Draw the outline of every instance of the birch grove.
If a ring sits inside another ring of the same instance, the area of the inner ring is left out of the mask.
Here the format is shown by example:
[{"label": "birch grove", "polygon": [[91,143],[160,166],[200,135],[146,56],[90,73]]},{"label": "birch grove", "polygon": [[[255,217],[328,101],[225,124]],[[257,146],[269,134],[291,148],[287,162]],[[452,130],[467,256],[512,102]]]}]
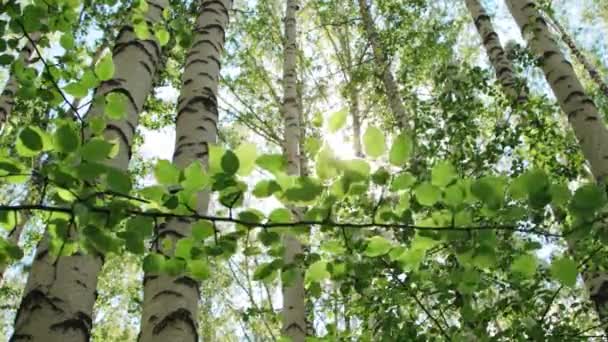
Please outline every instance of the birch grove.
[{"label": "birch grove", "polygon": [[606,339],[607,285],[606,240],[608,133],[603,119],[608,103],[603,90],[608,47],[603,35],[602,7],[596,0],[537,2],[530,0],[397,1],[389,0],[202,0],[186,2],[161,0],[37,1],[4,1],[0,6],[0,316],[0,335],[8,341],[58,342],[139,341],[597,341]]}]

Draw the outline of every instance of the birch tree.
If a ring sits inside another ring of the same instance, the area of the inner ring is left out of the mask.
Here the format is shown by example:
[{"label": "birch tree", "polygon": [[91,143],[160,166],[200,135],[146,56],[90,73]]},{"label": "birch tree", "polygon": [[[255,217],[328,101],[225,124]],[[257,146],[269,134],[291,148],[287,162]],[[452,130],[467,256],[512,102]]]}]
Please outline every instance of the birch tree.
[{"label": "birch tree", "polygon": [[[103,263],[103,257],[95,252],[88,253],[78,252],[71,256],[53,255],[48,230],[37,250],[24,293],[15,321],[13,341],[27,340],[54,341],[88,341],[90,336],[93,306],[95,302],[97,278]],[[107,161],[107,165],[119,172],[127,169],[131,154],[131,146],[137,125],[139,114],[152,87],[152,83],[161,59],[159,42],[154,39],[138,39],[132,26],[123,26],[119,33],[112,52],[115,71],[110,79],[102,83],[94,93],[100,98],[113,93],[121,93],[129,99],[125,109],[127,117],[123,120],[108,121],[103,134],[108,140],[117,139],[119,149],[115,157]],[[161,0],[155,1],[149,0],[146,19],[153,23],[161,22],[163,16],[162,12],[168,5],[167,1]],[[104,116],[105,108],[104,102],[97,102],[91,106],[87,114],[87,121]],[[65,228],[74,239],[76,234],[69,226]],[[119,173],[114,173],[112,177],[119,177]]]},{"label": "birch tree", "polygon": [[365,0],[358,0],[359,9],[363,24],[364,31],[371,46],[373,55],[376,62],[376,71],[381,79],[384,86],[389,106],[400,128],[406,131],[411,131],[412,127],[410,123],[411,118],[408,115],[399,94],[399,88],[392,73],[390,65],[385,56],[385,52],[376,29],[373,18],[371,14],[369,6]]},{"label": "birch tree", "polygon": [[[202,0],[199,5],[192,45],[186,56],[181,93],[177,105],[175,150],[173,156],[173,163],[180,169],[190,168],[201,171],[208,166],[209,144],[215,144],[217,139],[218,111],[217,102],[221,60],[232,1],[228,0],[216,1]],[[198,341],[198,304],[200,295],[198,279],[191,274],[182,274],[175,276],[159,273],[146,272],[144,279],[144,298],[140,341]],[[170,250],[163,250],[161,242],[170,240],[173,247],[182,238],[192,238],[192,221],[188,220],[170,219],[159,227],[153,246],[154,252],[170,256],[174,253],[174,247]],[[209,203],[209,191],[197,193],[196,213],[206,214]]]},{"label": "birch tree", "polygon": [[[300,136],[298,95],[297,90],[297,44],[296,40],[297,34],[297,12],[299,8],[298,0],[286,0],[284,23],[283,78],[283,98],[281,110],[284,122],[284,149],[288,164],[287,173],[298,177],[301,173],[300,167],[299,146]],[[297,260],[303,255],[303,246],[297,237],[288,232],[283,237],[283,243],[285,247],[283,258],[285,264],[291,272],[290,284],[283,284],[282,334],[297,342],[301,342],[305,340],[307,330],[306,319],[305,293],[303,275]],[[296,216],[300,215],[299,209],[292,210]]]},{"label": "birch tree", "polygon": [[487,54],[494,69],[498,80],[507,96],[514,101],[521,103],[527,99],[526,88],[519,83],[514,73],[514,69],[511,61],[508,57],[503,48],[498,35],[493,27],[490,17],[482,5],[479,0],[465,0],[466,5],[471,15]]},{"label": "birch tree", "polygon": [[[551,34],[548,25],[532,0],[507,0],[508,7],[516,21],[535,56],[539,59],[540,65],[551,88],[575,133],[583,154],[588,162],[593,175],[599,184],[604,184],[608,175],[608,130],[596,106],[586,93],[571,65],[565,58],[559,47],[556,40]],[[608,316],[608,296],[606,292],[608,288],[608,276],[599,269],[589,269],[583,274],[590,297],[594,304],[600,318],[603,322]],[[575,243],[569,241],[573,254],[577,254]]]}]

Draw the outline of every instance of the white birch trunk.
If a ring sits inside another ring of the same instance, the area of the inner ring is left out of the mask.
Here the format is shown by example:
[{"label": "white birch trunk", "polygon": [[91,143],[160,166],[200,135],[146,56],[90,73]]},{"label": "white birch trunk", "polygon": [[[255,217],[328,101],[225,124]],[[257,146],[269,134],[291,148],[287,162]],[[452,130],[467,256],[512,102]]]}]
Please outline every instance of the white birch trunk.
[{"label": "white birch trunk", "polygon": [[485,9],[479,0],[464,0],[468,8],[490,61],[495,71],[496,76],[504,91],[508,98],[513,101],[521,103],[527,100],[527,91],[525,86],[518,85],[517,79],[514,73],[513,65],[511,61],[507,56],[502,46],[498,35],[494,29],[490,18]]},{"label": "white birch trunk", "polygon": [[[0,131],[9,119],[15,104],[15,97],[19,87],[19,83],[17,79],[14,75],[10,75],[4,89],[0,95]],[[28,40],[23,47],[18,55],[17,60],[20,61],[27,66],[35,53],[35,46],[32,42]],[[30,34],[30,39],[37,43],[40,39],[41,35],[38,31]]]},{"label": "white birch trunk", "polygon": [[[297,44],[296,39],[297,33],[296,14],[299,9],[298,0],[286,0],[286,9],[284,21],[284,47],[283,86],[284,96],[281,110],[284,120],[284,136],[285,144],[284,148],[288,163],[288,174],[293,175],[300,175],[299,142],[300,135],[297,86]],[[307,328],[306,321],[305,292],[303,278],[303,273],[300,267],[294,264],[298,255],[303,254],[303,247],[298,238],[287,232],[283,237],[283,243],[285,247],[283,258],[284,264],[295,268],[295,275],[292,283],[288,285],[283,284],[282,291],[283,298],[282,321],[282,334],[290,338],[294,342],[303,342],[306,337]],[[294,215],[300,215],[299,210],[293,208]]]},{"label": "white birch trunk", "polygon": [[[574,131],[586,159],[597,182],[603,185],[608,175],[608,131],[603,120],[596,106],[586,93],[571,65],[565,58],[556,41],[533,1],[529,0],[507,0],[508,7],[534,54],[539,59],[540,65],[551,88]],[[588,270],[582,274],[591,299],[594,304],[601,322],[608,319],[608,274],[593,265],[589,265]],[[568,241],[572,254],[577,255],[574,241]]]},{"label": "white birch trunk", "polygon": [[[92,314],[96,296],[97,278],[103,263],[103,258],[99,255],[87,255],[80,253],[70,256],[56,257],[50,254],[48,248],[49,240],[46,234],[37,250],[20,306],[15,319],[14,334],[10,341],[81,342],[89,340],[92,323]],[[161,60],[161,51],[157,40],[138,40],[131,26],[125,26],[120,31],[113,50],[115,72],[112,79],[102,83],[96,91],[96,95],[101,96],[113,92],[119,92],[127,96],[130,102],[126,109],[127,115],[126,120],[109,122],[105,134],[106,138],[118,140],[120,147],[118,155],[108,164],[126,171],[131,155],[131,146],[138,121],[138,115],[141,111],[145,101],[152,89],[153,79]],[[168,0],[147,0],[149,7],[147,19],[153,24],[162,21],[162,10],[168,6]],[[103,105],[94,104],[89,110],[87,117],[103,115]]]},{"label": "white birch trunk", "polygon": [[[229,12],[232,6],[232,0],[202,0],[200,4],[200,8],[194,32],[193,44],[187,54],[183,76],[181,93],[177,106],[176,129],[176,144],[172,161],[182,169],[196,160],[206,167],[208,163],[208,144],[216,142],[217,136],[218,112],[217,100],[220,71],[220,61],[224,46],[226,28],[229,21]],[[186,274],[175,277],[164,274],[144,274],[144,300],[139,340],[143,342],[159,342],[170,341],[175,342],[198,341],[198,321],[199,282]],[[169,220],[160,227],[157,242],[168,238],[174,243],[181,238],[191,235],[191,220]],[[197,211],[202,215],[207,212],[210,193],[206,191],[198,194]],[[170,256],[171,252],[161,250],[158,243],[154,246],[155,252]]]},{"label": "white birch trunk", "polygon": [[397,122],[401,129],[411,133],[412,127],[404,106],[399,94],[399,88],[395,80],[391,70],[390,65],[386,59],[384,53],[384,49],[377,32],[368,6],[365,0],[358,0],[360,13],[363,23],[365,33],[372,48],[374,58],[376,62],[377,72],[380,74],[388,100],[389,106]]}]

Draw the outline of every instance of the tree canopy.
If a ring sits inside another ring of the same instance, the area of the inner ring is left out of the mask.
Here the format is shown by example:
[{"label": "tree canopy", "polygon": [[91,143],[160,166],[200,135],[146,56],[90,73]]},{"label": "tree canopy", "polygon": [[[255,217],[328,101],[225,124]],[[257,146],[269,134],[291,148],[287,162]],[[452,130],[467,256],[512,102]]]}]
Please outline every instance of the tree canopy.
[{"label": "tree canopy", "polygon": [[600,340],[608,335],[608,132],[605,121],[608,117],[608,7],[604,1],[522,0],[188,0],[0,0],[0,106],[0,334],[7,341],[465,341],[555,341]]}]

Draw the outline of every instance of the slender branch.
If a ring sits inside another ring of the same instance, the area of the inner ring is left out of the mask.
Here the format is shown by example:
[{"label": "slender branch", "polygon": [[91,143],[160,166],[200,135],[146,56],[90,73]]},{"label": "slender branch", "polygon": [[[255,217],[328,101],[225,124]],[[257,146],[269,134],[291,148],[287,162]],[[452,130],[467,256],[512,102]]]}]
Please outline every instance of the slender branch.
[{"label": "slender branch", "polygon": [[[491,224],[475,226],[461,227],[449,226],[433,227],[394,223],[377,223],[369,222],[365,223],[343,222],[335,222],[331,220],[304,220],[289,222],[259,222],[259,223],[247,221],[241,219],[222,216],[203,215],[194,213],[190,214],[177,214],[168,212],[133,210],[130,209],[125,211],[128,215],[133,215],[156,218],[174,218],[206,220],[216,223],[218,222],[233,223],[248,227],[270,228],[281,227],[316,226],[331,226],[335,228],[375,228],[406,229],[436,231],[458,231],[465,232],[495,230],[511,231],[550,237],[560,238],[562,235],[548,232],[522,228],[512,225],[495,225]],[[24,205],[0,205],[0,212],[5,211],[14,211],[31,210],[55,212],[60,212],[69,214],[73,214],[73,209],[69,207],[63,207],[47,205],[26,204]],[[88,207],[93,212],[110,214],[111,210],[104,207]]]}]

